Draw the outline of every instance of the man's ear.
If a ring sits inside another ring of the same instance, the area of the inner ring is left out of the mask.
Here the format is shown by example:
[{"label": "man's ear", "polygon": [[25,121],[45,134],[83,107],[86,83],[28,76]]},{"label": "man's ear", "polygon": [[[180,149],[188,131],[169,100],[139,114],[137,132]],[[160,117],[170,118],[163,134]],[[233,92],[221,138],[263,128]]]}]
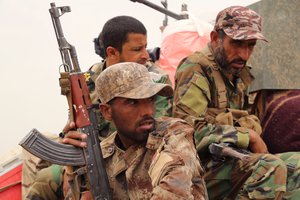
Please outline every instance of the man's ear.
[{"label": "man's ear", "polygon": [[110,47],[107,47],[106,51],[107,55],[107,59],[108,58],[112,60],[117,60],[119,57],[119,52],[116,48],[109,46]]},{"label": "man's ear", "polygon": [[105,119],[109,121],[112,121],[112,109],[110,105],[108,104],[102,104],[102,103],[99,105],[100,111]]},{"label": "man's ear", "polygon": [[211,31],[210,35],[211,43],[215,43],[213,44],[217,43],[219,38],[218,33],[218,32],[214,30],[212,31]]}]

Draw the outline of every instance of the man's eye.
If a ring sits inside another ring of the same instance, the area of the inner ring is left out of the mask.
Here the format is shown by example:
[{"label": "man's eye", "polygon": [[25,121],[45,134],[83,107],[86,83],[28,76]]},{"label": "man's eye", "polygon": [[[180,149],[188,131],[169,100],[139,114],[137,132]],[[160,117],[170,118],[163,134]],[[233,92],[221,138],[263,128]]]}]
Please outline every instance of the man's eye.
[{"label": "man's eye", "polygon": [[133,99],[131,99],[126,102],[131,105],[137,104],[136,103],[137,101]]},{"label": "man's eye", "polygon": [[141,48],[136,48],[138,49],[134,49],[134,51],[138,52],[142,50]]}]

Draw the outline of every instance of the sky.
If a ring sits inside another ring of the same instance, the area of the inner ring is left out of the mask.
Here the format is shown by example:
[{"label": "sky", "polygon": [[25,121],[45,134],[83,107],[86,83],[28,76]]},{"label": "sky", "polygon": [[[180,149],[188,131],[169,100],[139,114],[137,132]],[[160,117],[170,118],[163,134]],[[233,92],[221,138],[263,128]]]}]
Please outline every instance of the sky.
[{"label": "sky", "polygon": [[[1,108],[0,115],[0,129],[1,137],[0,154],[15,148],[24,136],[33,128],[37,128],[40,132],[58,134],[67,122],[67,102],[65,96],[60,95],[60,89],[58,81],[59,75],[59,65],[62,63],[51,19],[48,10],[52,1],[28,0],[24,1],[16,0],[0,0],[0,90],[1,94],[0,99]],[[85,1],[73,0],[56,0],[56,6],[70,6],[72,11],[60,17],[65,37],[69,43],[75,46],[81,70],[85,71],[93,64],[101,60],[94,52],[93,39],[97,37],[107,19],[120,15],[129,15],[142,21],[148,31],[148,48],[159,47],[161,40],[160,28],[165,15],[142,4],[132,2],[128,0],[89,0]],[[180,13],[182,3],[186,3],[190,13],[202,20],[212,22],[219,11],[229,6],[238,5],[246,6],[258,1],[256,0],[204,0],[168,0],[169,10]],[[160,0],[148,0],[160,6]],[[170,22],[175,21],[169,18]]]}]

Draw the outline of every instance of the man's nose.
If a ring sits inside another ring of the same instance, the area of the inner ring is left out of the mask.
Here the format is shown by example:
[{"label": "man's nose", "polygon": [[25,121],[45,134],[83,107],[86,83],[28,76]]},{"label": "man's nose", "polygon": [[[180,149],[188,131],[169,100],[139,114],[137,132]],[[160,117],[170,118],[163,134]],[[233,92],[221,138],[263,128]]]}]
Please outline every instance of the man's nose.
[{"label": "man's nose", "polygon": [[239,50],[239,57],[243,59],[244,61],[248,61],[249,57],[250,59],[251,53],[252,51],[248,49],[250,48],[245,47],[241,47]]},{"label": "man's nose", "polygon": [[144,59],[149,60],[150,57],[148,52],[146,48],[145,48],[143,52],[142,57]]},{"label": "man's nose", "polygon": [[143,116],[147,115],[148,116],[154,116],[155,112],[155,102],[153,101],[148,100],[144,100],[145,102],[141,105],[141,109],[140,107]]}]

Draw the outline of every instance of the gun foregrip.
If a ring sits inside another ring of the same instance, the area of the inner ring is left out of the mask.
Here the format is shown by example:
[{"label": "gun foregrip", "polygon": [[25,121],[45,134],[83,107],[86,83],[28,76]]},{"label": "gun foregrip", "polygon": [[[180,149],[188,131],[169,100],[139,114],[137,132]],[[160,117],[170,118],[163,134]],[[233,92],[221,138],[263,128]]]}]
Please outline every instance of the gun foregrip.
[{"label": "gun foregrip", "polygon": [[62,144],[53,141],[42,134],[36,129],[32,129],[22,140],[19,144],[20,145],[26,150],[30,152],[32,154],[40,158],[55,164],[67,166],[80,166],[85,165],[85,160],[84,158],[82,149],[74,147],[75,146]]}]

